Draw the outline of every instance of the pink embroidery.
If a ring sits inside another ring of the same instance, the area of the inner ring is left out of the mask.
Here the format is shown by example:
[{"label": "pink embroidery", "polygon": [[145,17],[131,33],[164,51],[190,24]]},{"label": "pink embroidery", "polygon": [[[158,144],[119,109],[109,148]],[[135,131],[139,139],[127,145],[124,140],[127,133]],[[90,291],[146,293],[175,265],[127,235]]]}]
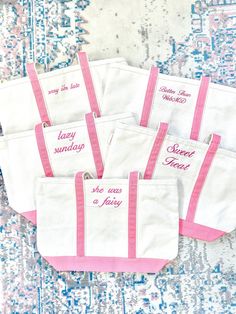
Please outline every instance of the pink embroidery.
[{"label": "pink embroidery", "polygon": [[159,88],[159,91],[162,92],[173,94],[175,94],[175,91],[170,88],[165,87],[167,86],[163,86]]},{"label": "pink embroidery", "polygon": [[191,97],[191,94],[188,93],[184,90],[180,90],[178,94],[178,95],[186,97]]},{"label": "pink embroidery", "polygon": [[70,88],[71,89],[79,88],[80,86],[80,84],[78,83],[71,83]]},{"label": "pink embroidery", "polygon": [[92,191],[90,192],[95,193],[103,193],[104,191],[104,189],[103,188],[99,188],[99,186],[95,187],[97,188],[92,188]]},{"label": "pink embroidery", "polygon": [[104,201],[103,200],[102,204],[98,205],[99,207],[110,206],[114,206],[114,208],[118,208],[122,203],[122,201],[117,200],[114,196],[112,199],[109,195],[108,197],[106,197]]},{"label": "pink embroidery", "polygon": [[[178,143],[175,143],[175,144],[168,146],[166,150],[167,150],[168,153],[179,155],[187,158],[191,158],[194,156],[195,152],[196,151],[188,151],[181,149]],[[163,165],[172,167],[177,169],[184,170],[188,170],[190,166],[190,164],[179,163],[178,160],[178,158],[173,156],[169,156],[165,158],[164,162],[162,162]]]},{"label": "pink embroidery", "polygon": [[175,143],[177,144],[172,145],[168,147],[167,146],[167,151],[170,153],[174,153],[179,155],[191,158],[195,153],[195,151],[190,152],[188,151],[183,150],[179,148],[179,144]]},{"label": "pink embroidery", "polygon": [[63,131],[60,131],[58,136],[58,140],[69,139],[71,141],[73,141],[76,134],[76,132],[73,132],[63,133]]},{"label": "pink embroidery", "polygon": [[[100,203],[98,199],[94,199],[92,203],[95,205],[99,206],[97,207],[114,206],[112,207],[117,208],[124,202],[121,200],[119,200],[115,197],[117,196],[106,196],[105,200],[104,198]],[[103,189],[105,188],[100,188],[99,185],[94,188],[92,188],[91,193],[95,193],[102,194],[104,193],[115,194],[119,193],[118,194],[122,192],[122,189],[120,188],[109,188]]]},{"label": "pink embroidery", "polygon": [[122,191],[122,189],[113,188],[109,188],[108,191],[108,193],[121,193]]},{"label": "pink embroidery", "polygon": [[54,154],[56,153],[60,153],[70,151],[75,151],[79,153],[80,152],[85,148],[85,144],[77,144],[73,141],[76,135],[76,132],[66,132],[60,131],[57,137],[58,140],[68,140],[73,142],[69,145],[67,145],[60,147],[56,147],[54,150]]},{"label": "pink embroidery", "polygon": [[[122,188],[108,188],[107,193],[122,193]],[[104,191],[104,189],[99,187],[100,186],[96,186],[96,188],[92,188],[92,191],[90,192],[95,193],[103,193]]]},{"label": "pink embroidery", "polygon": [[167,157],[163,163],[162,161],[162,164],[167,166],[167,165],[171,167],[183,170],[188,170],[188,169],[190,166],[190,164],[184,165],[186,164],[179,163],[177,162],[178,158],[172,157]]},{"label": "pink embroidery", "polygon": [[50,90],[48,91],[48,95],[53,95],[53,94],[57,95],[59,93],[59,89],[58,88],[56,89]]},{"label": "pink embroidery", "polygon": [[161,92],[165,94],[162,95],[162,99],[173,102],[180,103],[186,103],[188,97],[191,97],[191,94],[186,92],[185,90],[181,90],[177,91],[172,89],[165,86],[163,86],[159,88],[160,93]]},{"label": "pink embroidery", "polygon": [[57,95],[61,92],[63,92],[68,91],[72,89],[79,88],[80,86],[80,84],[76,82],[73,83],[73,82],[68,85],[64,84],[60,87],[56,87],[50,90],[48,90],[48,95]]},{"label": "pink embroidery", "polygon": [[186,103],[186,98],[179,97],[175,97],[165,94],[163,95],[162,96],[163,99],[168,101],[172,102],[176,103],[175,102],[183,104],[184,103]]},{"label": "pink embroidery", "polygon": [[77,151],[75,152],[79,153],[85,148],[85,144],[75,144],[73,141],[70,145],[61,147],[58,147],[54,149],[54,154],[55,154],[71,151]]}]

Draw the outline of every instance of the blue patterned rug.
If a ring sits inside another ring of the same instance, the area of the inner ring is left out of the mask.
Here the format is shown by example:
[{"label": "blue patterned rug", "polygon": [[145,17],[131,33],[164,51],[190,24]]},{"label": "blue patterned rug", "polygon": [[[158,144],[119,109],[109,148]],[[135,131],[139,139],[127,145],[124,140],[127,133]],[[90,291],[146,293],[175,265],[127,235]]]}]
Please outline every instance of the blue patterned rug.
[{"label": "blue patterned rug", "polygon": [[[0,175],[1,225],[1,266],[2,306],[1,313],[103,313],[116,314],[123,313],[150,314],[154,313],[189,314],[203,314],[207,313],[226,314],[236,313],[236,232],[229,234],[211,244],[181,237],[178,257],[158,274],[100,273],[74,272],[57,272],[42,259],[36,249],[36,228],[9,208],[2,177]],[[83,12],[89,5],[89,1],[53,0],[37,0],[33,1],[19,0],[3,0],[0,5],[0,76],[2,81],[25,75],[25,63],[30,60],[37,62],[46,71],[70,65],[74,61],[75,53],[86,41],[86,24],[82,17]],[[170,38],[171,55],[166,61],[156,61],[163,72],[170,74],[177,73],[178,75],[199,78],[203,72],[209,73],[215,82],[236,86],[235,70],[236,50],[236,10],[235,1],[226,0],[212,1],[193,1],[186,14],[191,15],[192,31],[183,42],[176,41],[174,33]]]}]

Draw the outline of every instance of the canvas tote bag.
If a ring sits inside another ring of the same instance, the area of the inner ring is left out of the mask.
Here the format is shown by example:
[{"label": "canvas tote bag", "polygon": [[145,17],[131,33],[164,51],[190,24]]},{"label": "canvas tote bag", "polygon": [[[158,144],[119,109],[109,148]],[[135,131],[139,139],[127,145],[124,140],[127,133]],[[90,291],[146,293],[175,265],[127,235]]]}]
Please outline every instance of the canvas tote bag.
[{"label": "canvas tote bag", "polygon": [[212,241],[226,233],[230,232],[236,228],[236,176],[232,174],[236,173],[236,153],[230,152],[220,148],[219,147],[221,139],[219,135],[212,135],[208,144],[167,135],[167,123],[161,123],[158,131],[138,126],[131,126],[119,125],[115,131],[107,155],[104,171],[103,178],[125,178],[131,166],[133,170],[139,170],[143,175],[145,179],[165,177],[177,178],[179,183],[180,203],[180,233],[184,235],[208,241]]},{"label": "canvas tote bag", "polygon": [[99,178],[102,176],[104,160],[111,136],[117,122],[118,121],[135,124],[135,119],[133,115],[128,113],[96,118],[91,112],[85,115],[85,121],[74,122],[62,125],[47,127],[44,128],[44,124],[38,124],[33,131],[27,131],[0,137],[0,164],[3,174],[10,206],[18,212],[34,223],[36,218],[34,199],[34,185],[36,177],[49,176],[65,176],[74,175],[75,172],[86,169]]},{"label": "canvas tote bag", "polygon": [[65,68],[41,74],[37,74],[34,64],[27,64],[28,77],[23,78],[0,84],[0,123],[2,124],[3,134],[9,134],[33,129],[35,125],[40,122],[46,122],[51,125],[54,125],[76,121],[82,119],[85,113],[90,112],[94,112],[100,117],[100,102],[103,95],[108,66],[114,63],[125,63],[125,60],[121,58],[113,59],[101,60],[88,63],[87,56],[83,51],[78,53],[79,64]]},{"label": "canvas tote bag", "polygon": [[202,77],[201,81],[190,79],[160,74],[157,67],[152,67],[151,72],[141,69],[124,65],[114,65],[109,68],[102,106],[102,114],[111,114],[128,111],[137,113],[140,125],[156,129],[159,122],[165,122],[169,123],[169,134],[185,138],[196,140],[203,142],[208,135],[214,133],[222,135],[221,146],[226,149],[236,151],[236,145],[235,141],[236,135],[236,89],[216,84],[210,83],[210,77]]},{"label": "canvas tote bag", "polygon": [[59,271],[73,271],[152,272],[157,272],[166,264],[176,257],[178,249],[178,200],[177,183],[175,179],[151,180],[140,180],[137,172],[131,172],[128,179],[88,179],[82,172],[78,172],[74,178],[41,178],[37,180],[36,191],[37,221],[37,247],[42,256]]}]

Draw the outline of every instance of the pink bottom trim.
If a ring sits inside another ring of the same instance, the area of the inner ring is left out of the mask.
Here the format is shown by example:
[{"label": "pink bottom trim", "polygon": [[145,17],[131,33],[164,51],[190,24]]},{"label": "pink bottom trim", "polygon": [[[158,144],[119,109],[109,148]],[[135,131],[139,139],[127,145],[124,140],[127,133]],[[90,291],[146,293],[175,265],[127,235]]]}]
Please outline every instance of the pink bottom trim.
[{"label": "pink bottom trim", "polygon": [[36,225],[36,210],[34,210],[32,211],[24,212],[20,213],[23,217],[24,215],[24,217],[35,225]]},{"label": "pink bottom trim", "polygon": [[223,231],[219,230],[209,227],[199,224],[191,222],[185,221],[187,220],[180,219],[179,222],[179,233],[182,235],[190,237],[199,239],[205,241],[213,241],[220,237],[224,235],[226,233]]},{"label": "pink bottom trim", "polygon": [[62,256],[55,256],[53,257],[47,256],[43,258],[45,258],[49,264],[50,264],[58,271],[88,271],[111,272],[157,272],[163,268],[169,261],[169,260],[149,258],[133,258],[111,257],[92,257]]}]

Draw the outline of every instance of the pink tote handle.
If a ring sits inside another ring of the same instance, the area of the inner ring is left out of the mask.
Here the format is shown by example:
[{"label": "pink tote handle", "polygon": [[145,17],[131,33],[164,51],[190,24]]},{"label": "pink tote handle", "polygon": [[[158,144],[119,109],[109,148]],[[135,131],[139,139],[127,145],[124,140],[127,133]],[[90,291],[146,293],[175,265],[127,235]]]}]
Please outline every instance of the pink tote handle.
[{"label": "pink tote handle", "polygon": [[44,135],[44,131],[43,131],[45,123],[40,123],[35,126],[35,132],[36,140],[40,157],[41,161],[44,171],[46,177],[52,177],[54,176],[53,173],[46,145]]},{"label": "pink tote handle", "polygon": [[76,201],[76,205],[77,213],[76,217],[77,227],[77,246],[76,255],[82,257],[85,255],[85,211],[84,206],[85,208],[84,199],[84,173],[82,172],[78,172],[75,177],[75,181]]},{"label": "pink tote handle", "polygon": [[85,117],[86,123],[89,137],[92,151],[94,161],[97,173],[97,177],[100,178],[102,178],[104,167],[102,159],[102,155],[101,153],[100,146],[96,129],[95,121],[93,113],[89,113],[85,115]]},{"label": "pink tote handle", "polygon": [[139,175],[139,174],[136,170],[135,172],[131,172],[129,176],[129,190],[128,211],[128,258],[136,258],[136,222],[137,202],[138,183]]},{"label": "pink tote handle", "polygon": [[146,127],[148,126],[148,123],[152,107],[155,91],[156,86],[159,72],[159,70],[157,67],[153,66],[152,67],[150,71],[148,83],[146,92],[144,102],[140,123],[141,126]]},{"label": "pink tote handle", "polygon": [[190,137],[190,139],[197,140],[198,140],[201,126],[204,108],[206,100],[208,88],[209,88],[210,80],[210,78],[208,77],[203,76],[201,79],[200,87],[199,90],[196,104],[195,108],[194,115],[192,123],[192,127]]},{"label": "pink tote handle", "polygon": [[204,159],[202,164],[196,181],[192,192],[190,200],[187,214],[186,219],[186,221],[191,222],[195,221],[194,220],[195,215],[199,198],[205,182],[212,163],[218,148],[220,144],[221,138],[220,136],[213,134],[207,151]]},{"label": "pink tote handle", "polygon": [[144,179],[151,179],[153,175],[158,157],[160,153],[162,145],[166,136],[168,128],[168,124],[166,123],[160,123],[160,125],[155,138],[150,155],[148,161],[144,174]]},{"label": "pink tote handle", "polygon": [[36,71],[34,63],[28,63],[26,66],[26,68],[30,81],[35,98],[37,104],[38,110],[40,116],[41,122],[46,122],[50,127],[51,123],[48,113],[42,89],[38,78],[37,71]]}]

